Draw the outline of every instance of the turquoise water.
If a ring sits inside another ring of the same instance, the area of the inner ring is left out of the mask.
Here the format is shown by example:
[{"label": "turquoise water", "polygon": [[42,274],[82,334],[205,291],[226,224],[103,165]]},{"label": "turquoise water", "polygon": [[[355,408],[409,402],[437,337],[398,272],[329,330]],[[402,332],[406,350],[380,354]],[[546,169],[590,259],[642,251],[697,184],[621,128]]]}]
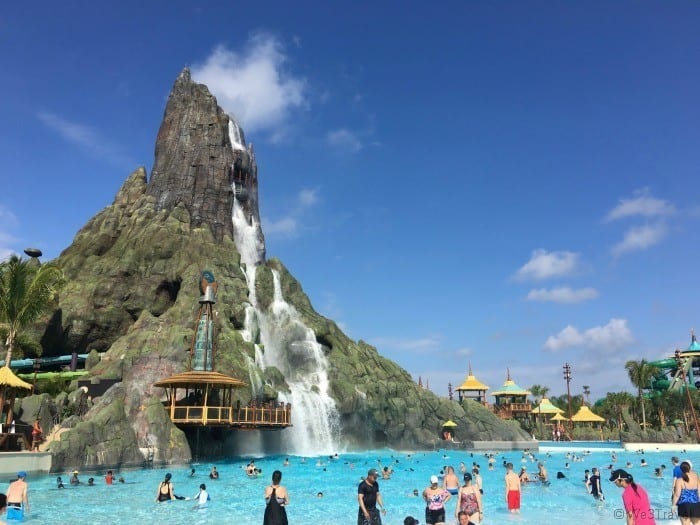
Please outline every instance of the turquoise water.
[{"label": "turquoise water", "polygon": [[[548,488],[535,483],[524,487],[521,514],[512,516],[505,509],[502,461],[510,460],[517,470],[525,463],[531,473],[536,471],[536,464],[529,459],[523,464],[522,452],[497,453],[496,467],[491,472],[483,452],[445,451],[407,453],[385,450],[356,454],[341,454],[337,460],[310,458],[289,457],[290,466],[283,467],[284,457],[255,458],[256,465],[262,470],[261,478],[248,479],[243,469],[249,458],[239,458],[225,462],[176,466],[165,469],[121,471],[126,483],[106,486],[102,473],[81,473],[82,486],[68,486],[69,473],[61,473],[66,489],[56,489],[56,475],[28,478],[31,510],[24,523],[119,524],[223,524],[243,520],[247,523],[262,523],[264,510],[263,492],[274,469],[283,471],[282,484],[288,488],[291,501],[287,509],[290,524],[355,525],[357,513],[357,484],[369,468],[393,464],[394,472],[392,479],[378,481],[388,511],[383,525],[402,525],[404,517],[410,514],[424,523],[424,506],[421,499],[409,496],[414,488],[421,492],[429,483],[429,476],[438,473],[443,465],[453,465],[457,471],[462,460],[469,468],[474,461],[480,464],[484,487],[485,525],[513,523],[539,525],[555,520],[559,523],[584,522],[588,524],[610,525],[622,523],[620,490],[608,481],[611,452],[591,450],[585,457],[582,450],[577,451],[584,461],[578,462],[566,457],[567,450],[535,453],[536,458],[545,462],[552,482]],[[675,455],[692,460],[695,466],[700,465],[700,453],[647,452],[643,455],[618,449],[615,468],[624,468],[628,461],[634,465],[628,470],[649,493],[654,508],[660,513],[669,512],[672,478],[670,456]],[[167,472],[171,472],[176,494],[192,497],[196,494],[200,483],[206,483],[212,500],[206,509],[195,510],[192,500],[159,504],[154,502],[157,486]],[[582,482],[584,469],[602,467],[606,500],[600,507],[586,491]],[[654,478],[654,467],[663,464],[668,467],[663,479]],[[453,523],[455,498],[448,502],[448,525]],[[213,464],[220,473],[220,480],[209,480],[208,473]],[[96,485],[92,487],[86,485],[89,476],[95,477]],[[567,479],[556,479],[557,471],[565,472]],[[649,467],[639,467],[642,456],[648,461]],[[656,523],[678,523],[677,520],[659,519]],[[196,468],[196,477],[189,478],[191,467]],[[319,490],[325,494],[323,498],[316,497]]]}]

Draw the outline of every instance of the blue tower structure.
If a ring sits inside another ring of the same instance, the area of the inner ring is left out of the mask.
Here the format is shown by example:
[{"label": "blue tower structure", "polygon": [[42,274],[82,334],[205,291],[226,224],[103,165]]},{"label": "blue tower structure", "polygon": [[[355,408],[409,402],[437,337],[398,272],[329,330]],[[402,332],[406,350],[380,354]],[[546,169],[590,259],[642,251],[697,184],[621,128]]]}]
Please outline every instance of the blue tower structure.
[{"label": "blue tower structure", "polygon": [[211,271],[205,270],[200,281],[200,290],[201,296],[199,300],[200,307],[199,308],[195,325],[195,333],[190,352],[190,370],[195,371],[213,371],[214,355],[215,351],[214,342],[214,329],[213,306],[216,302],[216,293],[218,289],[218,285]]}]

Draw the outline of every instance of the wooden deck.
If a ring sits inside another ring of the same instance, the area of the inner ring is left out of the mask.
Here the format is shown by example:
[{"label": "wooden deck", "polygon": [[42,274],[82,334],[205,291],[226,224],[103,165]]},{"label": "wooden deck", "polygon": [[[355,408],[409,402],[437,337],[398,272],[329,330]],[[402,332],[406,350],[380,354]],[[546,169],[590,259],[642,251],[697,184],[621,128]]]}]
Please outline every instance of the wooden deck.
[{"label": "wooden deck", "polygon": [[281,429],[291,426],[291,404],[270,405],[235,407],[218,407],[193,405],[185,405],[165,406],[170,409],[170,418],[173,424],[187,426],[225,426],[244,429]]}]

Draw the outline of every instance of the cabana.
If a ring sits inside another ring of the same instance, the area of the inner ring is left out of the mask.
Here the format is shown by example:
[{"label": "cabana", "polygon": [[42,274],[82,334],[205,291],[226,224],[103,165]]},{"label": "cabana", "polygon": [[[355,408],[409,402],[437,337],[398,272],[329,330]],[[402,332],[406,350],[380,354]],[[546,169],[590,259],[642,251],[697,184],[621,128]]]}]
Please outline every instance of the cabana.
[{"label": "cabana", "polygon": [[471,364],[469,364],[468,376],[462,385],[456,389],[460,404],[465,399],[471,399],[487,407],[486,391],[490,388],[488,386],[476,379],[472,372]]},{"label": "cabana", "polygon": [[589,423],[598,422],[602,423],[606,421],[604,418],[593,413],[588,406],[584,405],[578,410],[578,412],[571,417],[571,422],[591,422]]},{"label": "cabana", "polygon": [[520,387],[511,379],[509,369],[507,369],[507,378],[501,389],[491,394],[496,398],[496,402],[492,408],[495,414],[504,419],[513,419],[524,420],[529,418],[532,408],[531,403],[527,400],[527,396],[531,395],[531,392]]}]

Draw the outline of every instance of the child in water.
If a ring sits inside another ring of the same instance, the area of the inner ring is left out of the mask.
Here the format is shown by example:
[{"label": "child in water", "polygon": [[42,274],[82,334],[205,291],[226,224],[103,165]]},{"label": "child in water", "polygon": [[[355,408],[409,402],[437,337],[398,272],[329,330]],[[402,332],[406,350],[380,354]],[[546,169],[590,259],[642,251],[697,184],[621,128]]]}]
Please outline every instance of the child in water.
[{"label": "child in water", "polygon": [[206,490],[206,484],[202,483],[199,488],[200,488],[199,493],[193,498],[196,500],[199,507],[205,506],[210,499],[211,499],[209,495]]}]

